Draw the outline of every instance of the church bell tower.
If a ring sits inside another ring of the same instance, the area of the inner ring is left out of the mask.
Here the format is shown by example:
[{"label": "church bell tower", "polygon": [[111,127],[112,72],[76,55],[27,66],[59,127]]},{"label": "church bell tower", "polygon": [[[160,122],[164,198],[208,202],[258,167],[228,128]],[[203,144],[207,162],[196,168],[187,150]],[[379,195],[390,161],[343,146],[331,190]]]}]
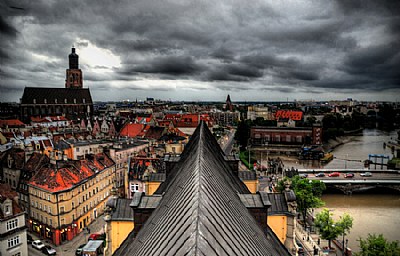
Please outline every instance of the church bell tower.
[{"label": "church bell tower", "polygon": [[66,70],[66,78],[65,87],[68,88],[83,88],[83,84],[82,73],[81,69],[79,69],[79,56],[75,53],[75,49],[73,46],[71,54],[69,56],[69,69]]}]

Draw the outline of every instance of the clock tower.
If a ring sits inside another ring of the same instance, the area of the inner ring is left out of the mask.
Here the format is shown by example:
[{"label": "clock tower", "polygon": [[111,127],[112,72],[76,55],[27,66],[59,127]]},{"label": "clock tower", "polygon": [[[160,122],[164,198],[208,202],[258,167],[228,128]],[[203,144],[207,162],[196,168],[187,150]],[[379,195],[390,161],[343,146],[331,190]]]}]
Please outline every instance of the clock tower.
[{"label": "clock tower", "polygon": [[71,54],[69,56],[69,69],[66,70],[66,78],[65,87],[68,88],[79,88],[77,89],[83,88],[82,76],[82,72],[79,68],[79,56],[75,53],[75,49],[73,46]]}]

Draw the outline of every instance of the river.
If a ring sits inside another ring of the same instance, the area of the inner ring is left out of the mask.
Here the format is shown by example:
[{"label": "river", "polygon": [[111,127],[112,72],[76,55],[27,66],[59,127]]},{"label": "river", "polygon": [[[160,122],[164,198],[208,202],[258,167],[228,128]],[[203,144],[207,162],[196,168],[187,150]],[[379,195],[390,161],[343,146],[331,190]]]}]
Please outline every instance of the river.
[{"label": "river", "polygon": [[[366,238],[369,233],[383,234],[388,240],[400,240],[400,220],[399,216],[400,210],[400,193],[376,194],[370,193],[368,194],[354,194],[350,196],[346,196],[341,194],[327,194],[322,197],[326,204],[325,207],[331,210],[335,219],[347,212],[354,218],[353,227],[350,232],[350,234],[345,237],[349,239],[348,246],[355,251],[359,251],[357,239],[361,237]],[[384,154],[393,157],[391,150],[383,147],[383,143],[395,138],[398,136],[394,131],[389,133],[377,130],[364,130],[363,136],[351,136],[349,142],[335,148],[333,152],[335,159],[324,167],[326,169],[353,168],[355,169],[364,168],[363,161],[368,158],[368,154]],[[381,169],[378,165],[376,169]]]}]

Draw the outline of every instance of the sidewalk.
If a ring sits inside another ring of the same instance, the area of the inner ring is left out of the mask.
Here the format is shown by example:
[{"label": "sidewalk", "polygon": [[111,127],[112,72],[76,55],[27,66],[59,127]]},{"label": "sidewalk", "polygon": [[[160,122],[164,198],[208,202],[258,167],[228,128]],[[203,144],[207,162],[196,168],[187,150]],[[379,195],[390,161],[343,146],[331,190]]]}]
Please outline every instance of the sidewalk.
[{"label": "sidewalk", "polygon": [[[73,256],[75,255],[75,251],[80,245],[88,243],[87,242],[87,240],[89,236],[89,233],[85,230],[84,230],[72,240],[70,241],[62,242],[64,243],[58,246],[55,246],[51,244],[49,245],[52,247],[57,251],[57,255],[66,256]],[[103,218],[103,215],[101,215],[96,219],[88,226],[91,234],[96,233],[102,233],[104,232],[104,228],[105,222]],[[30,233],[34,239],[38,239],[42,240],[45,244],[50,244],[44,240],[39,238],[34,234]]]}]

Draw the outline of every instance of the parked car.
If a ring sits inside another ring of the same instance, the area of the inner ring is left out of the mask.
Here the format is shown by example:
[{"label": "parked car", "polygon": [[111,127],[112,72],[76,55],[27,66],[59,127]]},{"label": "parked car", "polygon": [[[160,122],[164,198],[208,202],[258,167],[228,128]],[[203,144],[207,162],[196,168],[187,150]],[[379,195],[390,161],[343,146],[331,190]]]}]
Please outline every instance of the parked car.
[{"label": "parked car", "polygon": [[81,256],[82,255],[83,247],[85,247],[86,244],[82,244],[80,245],[79,246],[77,250],[76,248],[75,255],[77,256]]},{"label": "parked car", "polygon": [[104,233],[102,234],[91,234],[88,239],[89,241],[92,240],[105,240],[105,235]]},{"label": "parked car", "polygon": [[307,178],[308,176],[308,174],[304,173],[298,175],[300,176],[298,177],[303,178]]},{"label": "parked car", "polygon": [[350,173],[347,173],[343,176],[346,178],[353,178],[355,176],[354,173],[348,172]]},{"label": "parked car", "polygon": [[83,244],[79,246],[76,250],[75,255],[77,256],[81,256],[83,251],[83,247],[87,244]]},{"label": "parked car", "polygon": [[32,242],[32,246],[37,249],[40,250],[45,246],[40,240],[36,240]]},{"label": "parked car", "polygon": [[322,172],[318,173],[314,176],[317,177],[325,177],[325,174]]},{"label": "parked car", "polygon": [[372,173],[370,172],[363,172],[365,173],[360,173],[360,176],[365,177],[371,177],[372,175]]},{"label": "parked car", "polygon": [[41,250],[44,254],[49,255],[56,255],[56,250],[53,248],[47,245],[45,245]]},{"label": "parked car", "polygon": [[327,175],[330,177],[339,177],[340,175],[340,173],[338,172],[333,172]]}]

